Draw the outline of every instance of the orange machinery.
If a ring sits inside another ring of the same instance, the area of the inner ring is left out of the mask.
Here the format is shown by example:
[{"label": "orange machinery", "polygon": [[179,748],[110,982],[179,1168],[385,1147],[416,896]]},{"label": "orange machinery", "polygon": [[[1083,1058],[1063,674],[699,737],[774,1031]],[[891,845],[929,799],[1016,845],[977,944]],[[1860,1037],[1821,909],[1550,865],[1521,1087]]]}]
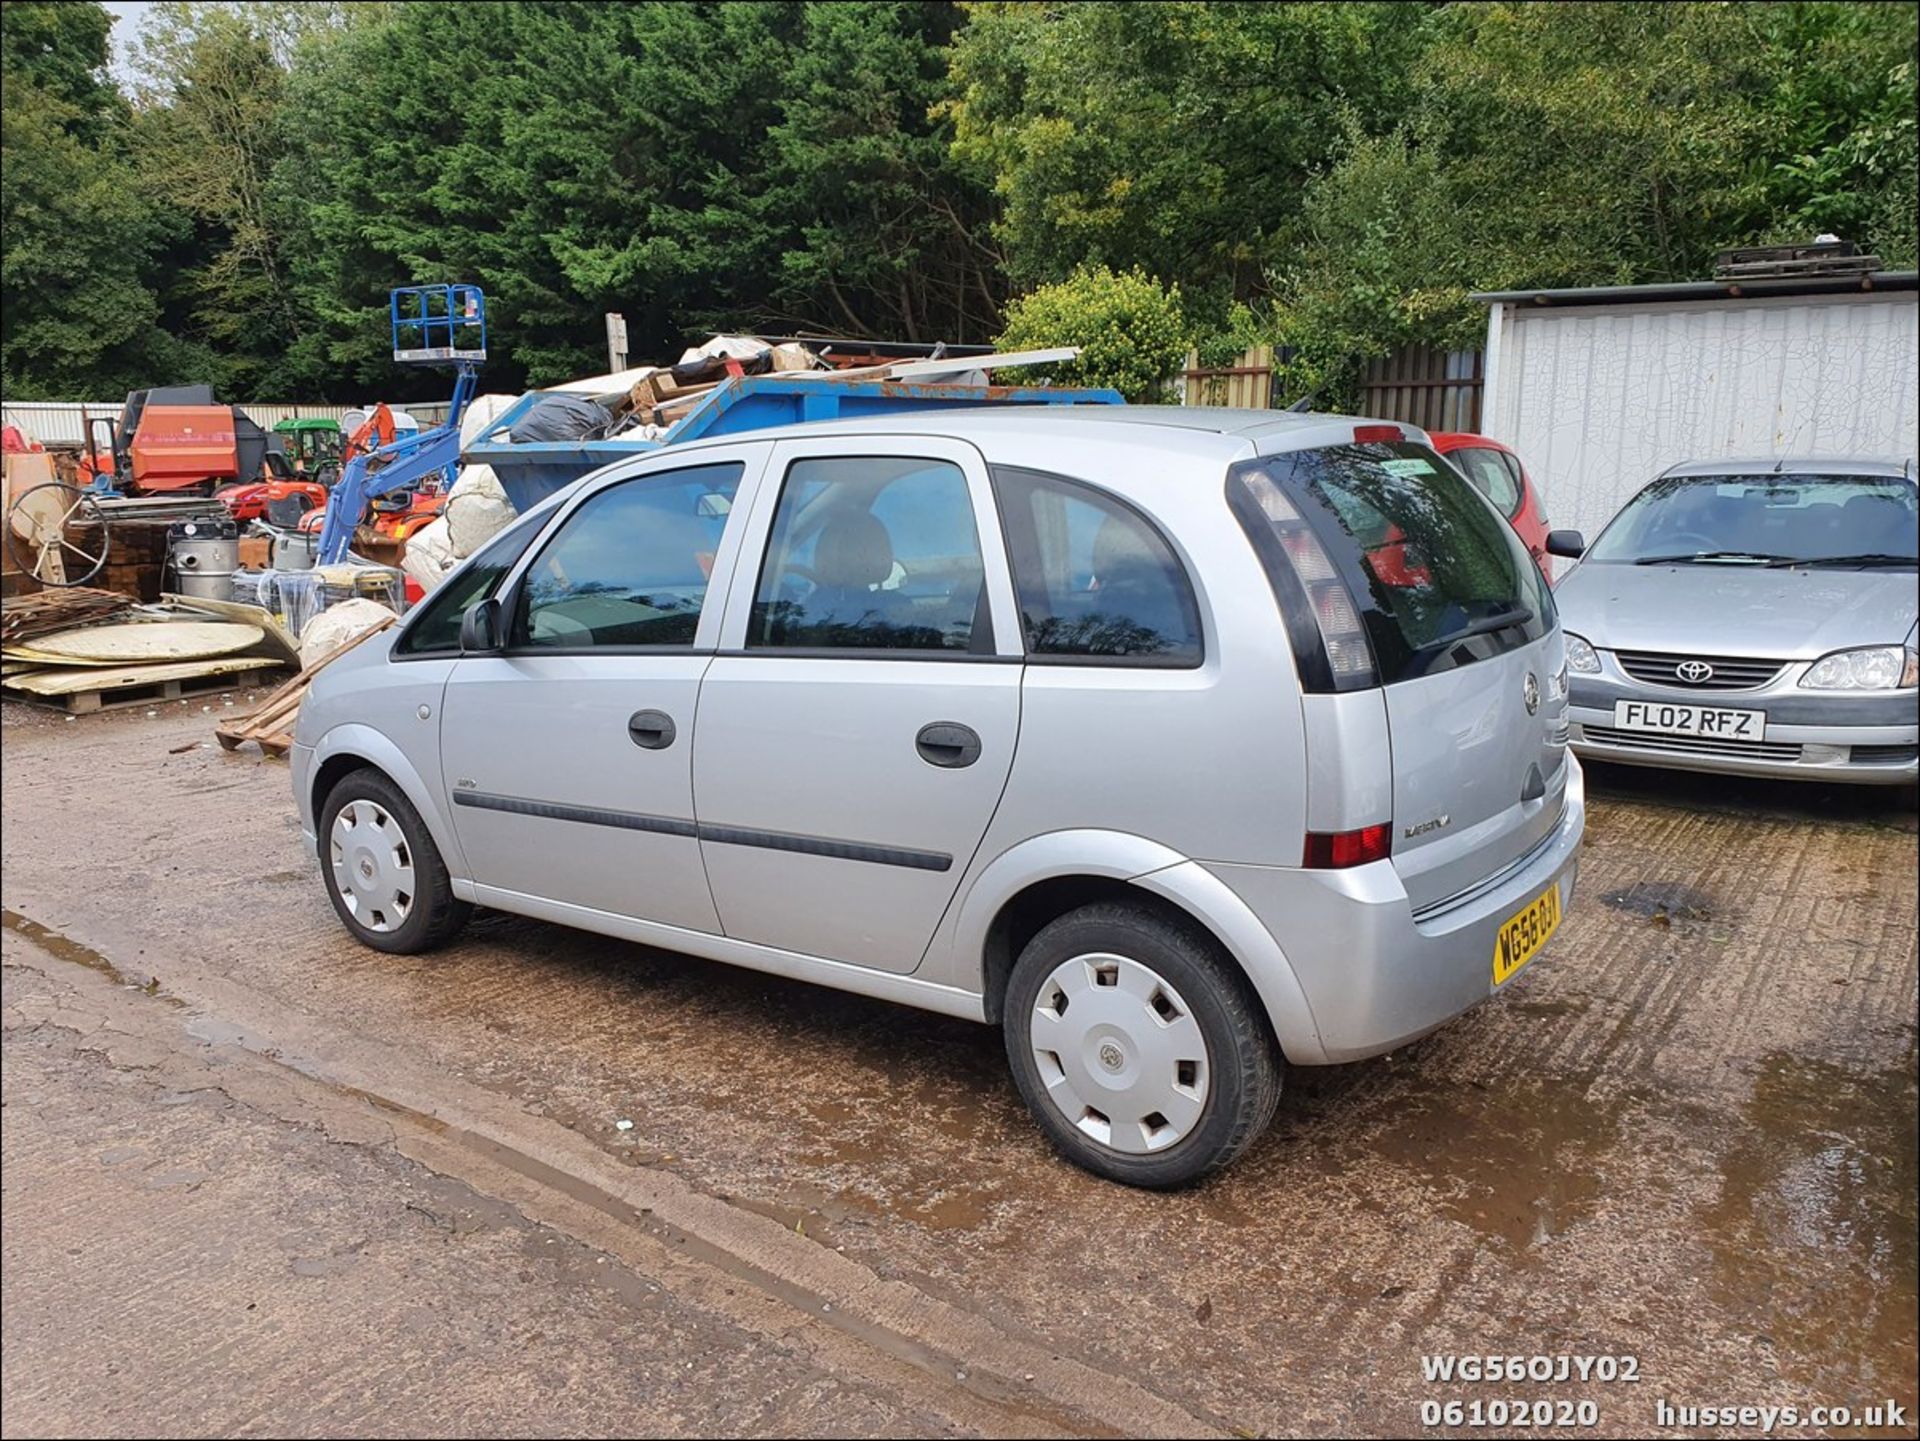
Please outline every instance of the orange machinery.
[{"label": "orange machinery", "polygon": [[[274,439],[235,406],[215,404],[210,385],[158,387],[130,393],[118,421],[96,419],[80,466],[82,483],[98,490],[112,490],[127,494],[212,493],[217,487],[236,481],[272,476],[285,469],[285,457]],[[104,449],[98,437],[102,426],[109,427]]]}]

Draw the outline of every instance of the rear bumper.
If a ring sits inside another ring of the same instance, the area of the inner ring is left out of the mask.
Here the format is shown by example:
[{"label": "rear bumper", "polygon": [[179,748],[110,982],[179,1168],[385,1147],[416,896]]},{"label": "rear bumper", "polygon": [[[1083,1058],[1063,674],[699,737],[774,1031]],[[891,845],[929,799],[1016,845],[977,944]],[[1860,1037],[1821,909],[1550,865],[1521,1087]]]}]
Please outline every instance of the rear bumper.
[{"label": "rear bumper", "polygon": [[1336,872],[1208,863],[1204,867],[1232,889],[1263,923],[1289,962],[1306,998],[1328,1062],[1352,1061],[1388,1052],[1431,1031],[1493,994],[1492,961],[1499,927],[1552,885],[1560,888],[1563,916],[1573,900],[1585,814],[1584,786],[1577,762],[1570,761],[1565,807],[1558,827],[1514,873],[1453,906],[1416,915],[1390,860]]},{"label": "rear bumper", "polygon": [[[1571,749],[1583,757],[1624,764],[1722,774],[1862,784],[1912,785],[1920,775],[1920,705],[1913,692],[1858,695],[1785,691],[1778,685],[1761,691],[1683,693],[1633,685],[1604,676],[1574,679],[1569,713]],[[1765,710],[1767,721],[1765,742],[1697,741],[1618,731],[1614,725],[1614,702],[1630,699]]]}]

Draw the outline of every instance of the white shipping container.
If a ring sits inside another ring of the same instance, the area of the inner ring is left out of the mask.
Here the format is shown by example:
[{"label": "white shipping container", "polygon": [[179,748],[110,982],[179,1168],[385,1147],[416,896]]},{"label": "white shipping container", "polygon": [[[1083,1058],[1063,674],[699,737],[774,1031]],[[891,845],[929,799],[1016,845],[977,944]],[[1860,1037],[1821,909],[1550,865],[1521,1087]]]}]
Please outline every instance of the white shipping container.
[{"label": "white shipping container", "polygon": [[1596,535],[1631,495],[1668,466],[1690,460],[1798,455],[1914,456],[1920,440],[1920,300],[1908,275],[1903,290],[1583,304],[1561,292],[1550,305],[1512,298],[1492,300],[1489,328],[1483,431],[1519,451],[1541,491],[1552,525]]}]

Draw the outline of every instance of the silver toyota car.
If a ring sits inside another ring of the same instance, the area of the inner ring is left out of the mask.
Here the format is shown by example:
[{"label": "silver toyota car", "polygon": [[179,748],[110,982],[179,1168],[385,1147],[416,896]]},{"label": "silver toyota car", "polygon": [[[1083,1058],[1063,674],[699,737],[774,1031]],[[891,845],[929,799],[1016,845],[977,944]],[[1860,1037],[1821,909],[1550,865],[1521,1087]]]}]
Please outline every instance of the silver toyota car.
[{"label": "silver toyota car", "polygon": [[[1689,463],[1668,470],[1631,500],[1558,585],[1572,681],[1573,747],[1584,756],[1639,765],[1846,782],[1913,784],[1920,769],[1920,668],[1915,657],[1920,516],[1913,461],[1805,459]],[[1556,531],[1548,547],[1560,555],[1581,555],[1579,536]]]},{"label": "silver toyota car", "polygon": [[1002,1026],[1017,1087],[1060,1151],[1100,1175],[1143,1186],[1176,1186],[1230,1161],[1270,1119],[1284,1063],[1315,1065],[1379,1055],[1427,1032],[1495,992],[1549,940],[1571,900],[1584,817],[1582,776],[1567,747],[1565,660],[1552,594],[1503,517],[1408,427],[1329,416],[1162,408],[1036,413],[981,407],[770,431],[666,448],[580,480],[473,556],[407,618],[320,672],[299,715],[291,775],[302,821],[339,917],[368,946],[405,953],[448,942],[477,904]]}]

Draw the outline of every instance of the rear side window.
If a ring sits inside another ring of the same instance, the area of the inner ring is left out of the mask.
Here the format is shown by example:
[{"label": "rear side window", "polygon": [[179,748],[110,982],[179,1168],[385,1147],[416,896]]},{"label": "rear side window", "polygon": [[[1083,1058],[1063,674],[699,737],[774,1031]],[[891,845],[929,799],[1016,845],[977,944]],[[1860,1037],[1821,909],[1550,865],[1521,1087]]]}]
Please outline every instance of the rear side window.
[{"label": "rear side window", "polygon": [[796,460],[784,481],[750,619],[747,641],[749,648],[906,652],[992,652],[980,541],[966,475],[950,462],[928,458],[850,457]]},{"label": "rear side window", "polygon": [[995,466],[992,477],[1007,539],[1026,649],[1031,659],[1089,663],[1119,663],[1191,667],[1201,663],[1202,649],[1198,609],[1188,576],[1166,540],[1142,515],[1118,499],[1082,483],[1031,470]]},{"label": "rear side window", "polygon": [[397,656],[458,653],[461,621],[468,607],[491,595],[542,529],[543,522],[528,515],[489,542],[461,570],[433,592],[421,606],[392,652]]},{"label": "rear side window", "polygon": [[1265,563],[1302,659],[1316,648],[1296,613],[1304,609],[1319,634],[1320,666],[1302,668],[1309,689],[1388,684],[1485,659],[1540,638],[1554,623],[1553,602],[1541,576],[1510,527],[1467,489],[1458,473],[1422,444],[1382,440],[1260,457],[1232,468],[1229,499]]},{"label": "rear side window", "polygon": [[1446,457],[1509,519],[1519,511],[1522,496],[1516,469],[1509,466],[1507,457],[1490,447],[1466,447],[1450,452]]},{"label": "rear side window", "polygon": [[744,467],[735,461],[652,475],[613,485],[583,501],[529,568],[521,584],[510,643],[515,647],[568,649],[643,646],[689,646],[693,643],[714,560]]}]

